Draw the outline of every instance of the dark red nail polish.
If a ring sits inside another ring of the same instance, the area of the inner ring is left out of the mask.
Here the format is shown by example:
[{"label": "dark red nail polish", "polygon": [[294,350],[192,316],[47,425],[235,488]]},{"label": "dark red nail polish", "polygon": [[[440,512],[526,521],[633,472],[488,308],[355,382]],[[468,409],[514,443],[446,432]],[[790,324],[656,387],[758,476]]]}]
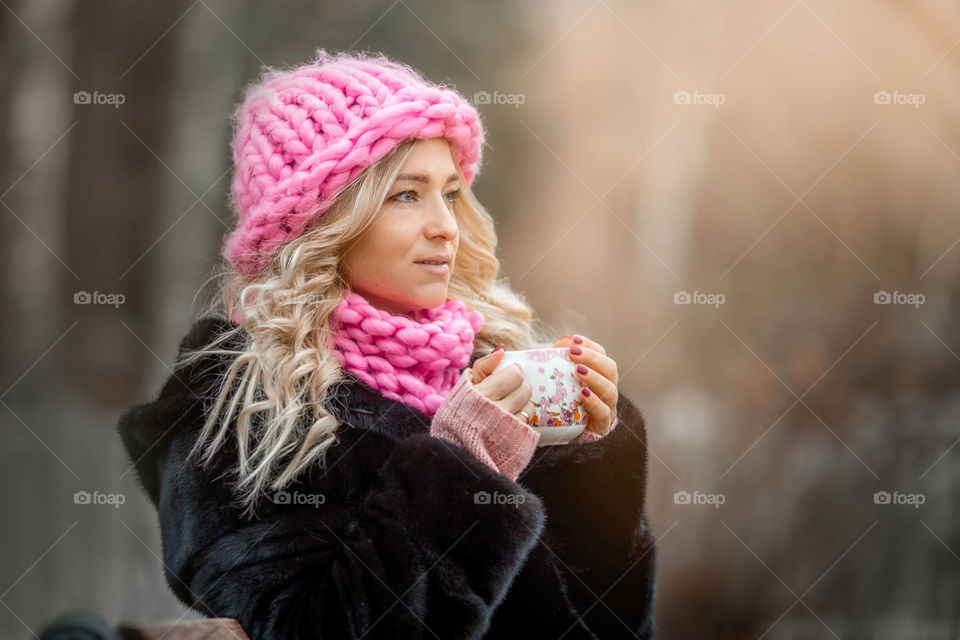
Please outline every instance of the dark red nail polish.
[{"label": "dark red nail polish", "polygon": [[583,340],[582,336],[576,335],[573,337],[573,341],[577,344],[582,344]]},{"label": "dark red nail polish", "polygon": [[583,350],[579,347],[575,346],[571,346],[570,349],[570,353],[574,354],[575,355],[581,355]]},{"label": "dark red nail polish", "polygon": [[582,375],[586,375],[588,371],[587,367],[581,364],[578,364],[576,369],[578,370],[576,371]]},{"label": "dark red nail polish", "polygon": [[589,397],[591,394],[590,390],[586,387],[583,387],[582,390],[582,395],[586,396],[584,397]]}]

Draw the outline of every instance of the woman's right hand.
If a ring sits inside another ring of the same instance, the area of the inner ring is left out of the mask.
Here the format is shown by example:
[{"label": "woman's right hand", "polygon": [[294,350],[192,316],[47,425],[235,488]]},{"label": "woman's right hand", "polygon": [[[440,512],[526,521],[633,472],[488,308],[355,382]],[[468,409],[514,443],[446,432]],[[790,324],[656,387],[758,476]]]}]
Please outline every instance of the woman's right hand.
[{"label": "woman's right hand", "polygon": [[472,382],[476,389],[489,399],[503,408],[507,412],[515,415],[521,421],[529,424],[529,418],[525,418],[519,411],[525,411],[528,416],[533,416],[535,412],[535,406],[531,401],[533,389],[531,385],[524,380],[522,371],[519,366],[510,366],[494,371],[503,359],[504,353],[504,348],[498,348],[489,354],[476,360],[472,368]]},{"label": "woman's right hand", "polygon": [[483,464],[512,480],[516,480],[532,458],[541,436],[530,424],[536,406],[531,402],[532,386],[524,380],[520,366],[509,366],[493,371],[504,359],[502,346],[475,361],[472,367],[465,369],[456,384],[438,408],[431,422],[430,435],[463,447]]}]

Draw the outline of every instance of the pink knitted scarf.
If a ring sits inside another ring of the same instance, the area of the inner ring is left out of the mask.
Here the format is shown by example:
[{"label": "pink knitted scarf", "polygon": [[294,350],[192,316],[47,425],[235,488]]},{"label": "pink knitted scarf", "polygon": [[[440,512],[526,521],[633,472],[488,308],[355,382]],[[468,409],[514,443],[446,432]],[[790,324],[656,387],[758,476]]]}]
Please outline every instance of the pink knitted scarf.
[{"label": "pink knitted scarf", "polygon": [[480,312],[468,310],[461,300],[449,299],[439,307],[414,311],[409,316],[392,314],[374,307],[358,293],[350,292],[338,306],[332,318],[334,330],[334,354],[343,367],[388,398],[398,400],[432,416],[455,385],[463,368],[468,364],[474,348],[474,337],[486,321]]}]

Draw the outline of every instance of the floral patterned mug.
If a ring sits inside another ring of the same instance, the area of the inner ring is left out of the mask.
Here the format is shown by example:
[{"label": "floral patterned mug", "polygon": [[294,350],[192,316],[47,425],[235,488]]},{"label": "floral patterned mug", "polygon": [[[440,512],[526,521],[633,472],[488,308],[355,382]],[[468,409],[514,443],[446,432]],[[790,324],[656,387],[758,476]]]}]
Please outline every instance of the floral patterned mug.
[{"label": "floral patterned mug", "polygon": [[581,398],[581,383],[575,373],[576,364],[572,361],[566,348],[543,348],[522,350],[507,350],[495,371],[513,363],[519,365],[523,371],[524,379],[533,389],[531,400],[535,404],[536,410],[529,423],[532,428],[540,433],[539,446],[567,444],[583,432],[587,422],[586,410]]}]

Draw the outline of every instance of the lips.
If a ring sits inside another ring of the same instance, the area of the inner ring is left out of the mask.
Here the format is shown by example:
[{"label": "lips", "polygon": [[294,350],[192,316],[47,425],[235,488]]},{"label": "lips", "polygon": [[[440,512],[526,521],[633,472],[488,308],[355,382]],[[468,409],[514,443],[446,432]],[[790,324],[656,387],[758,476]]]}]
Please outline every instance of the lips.
[{"label": "lips", "polygon": [[447,275],[449,272],[449,266],[447,263],[439,264],[428,264],[421,262],[417,262],[416,264],[426,271],[434,275],[443,276]]},{"label": "lips", "polygon": [[425,257],[415,262],[417,264],[433,262],[434,263],[445,263],[449,264],[450,260],[450,256],[439,254],[437,255]]}]

